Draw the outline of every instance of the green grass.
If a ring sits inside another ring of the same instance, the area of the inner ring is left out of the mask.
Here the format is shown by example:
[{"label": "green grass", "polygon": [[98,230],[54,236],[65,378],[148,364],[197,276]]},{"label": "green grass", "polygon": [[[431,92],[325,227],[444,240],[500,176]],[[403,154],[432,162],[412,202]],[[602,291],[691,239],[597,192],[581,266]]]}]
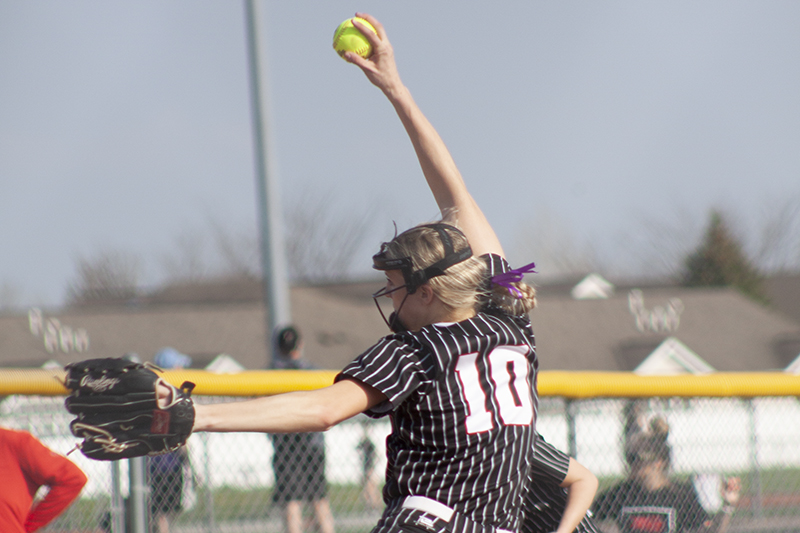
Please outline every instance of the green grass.
[{"label": "green grass", "polygon": [[[201,487],[197,491],[196,505],[180,514],[175,524],[190,527],[194,524],[209,523],[212,516],[214,523],[280,520],[280,509],[272,504],[272,489],[242,489],[231,487],[221,487],[213,490],[211,495]],[[760,474],[763,506],[759,512],[755,509],[758,481],[752,472],[726,473],[739,476],[742,481],[742,499],[747,503],[737,511],[736,518],[755,518],[800,517],[800,468],[763,470]],[[374,525],[377,511],[368,509],[361,497],[361,488],[357,485],[343,485],[329,484],[328,495],[334,515],[337,519],[337,531],[344,533],[369,532]],[[104,514],[108,512],[110,500],[107,496],[90,499],[80,499],[46,531],[63,531],[96,530]],[[624,479],[618,476],[600,478],[600,492]],[[676,475],[674,479],[687,481],[689,476]],[[213,500],[213,508],[208,508],[209,495]],[[793,501],[791,497],[798,497],[798,501]]]},{"label": "green grass", "polygon": [[[272,515],[277,511],[272,501],[272,488],[242,489],[231,487],[221,487],[213,491],[213,516],[217,522],[262,519]],[[328,489],[328,498],[334,515],[362,514],[371,512],[362,500],[360,486],[352,485],[337,485],[329,484]],[[207,520],[210,514],[206,504],[209,500],[209,495],[207,491],[200,488],[197,492],[197,503],[193,508],[182,513],[181,522]]]}]

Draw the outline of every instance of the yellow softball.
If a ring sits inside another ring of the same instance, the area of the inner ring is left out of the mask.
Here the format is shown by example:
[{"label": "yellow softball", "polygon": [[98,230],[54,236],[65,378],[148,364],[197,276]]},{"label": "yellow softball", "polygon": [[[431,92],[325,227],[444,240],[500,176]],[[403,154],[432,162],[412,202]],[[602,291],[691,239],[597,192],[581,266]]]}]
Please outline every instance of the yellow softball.
[{"label": "yellow softball", "polygon": [[[354,18],[350,18],[341,23],[337,28],[333,37],[333,47],[340,56],[349,51],[356,53],[365,58],[371,57],[373,51],[372,46],[368,39],[353,25]],[[366,26],[377,35],[375,28],[366,20],[359,17],[355,17],[360,23]]]}]

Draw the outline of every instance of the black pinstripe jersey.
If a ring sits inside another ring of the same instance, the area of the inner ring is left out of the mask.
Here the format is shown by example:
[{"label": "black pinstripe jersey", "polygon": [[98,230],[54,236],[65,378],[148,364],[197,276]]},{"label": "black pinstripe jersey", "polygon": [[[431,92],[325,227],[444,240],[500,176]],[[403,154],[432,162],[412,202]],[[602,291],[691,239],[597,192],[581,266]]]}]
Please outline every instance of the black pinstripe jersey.
[{"label": "black pinstripe jersey", "polygon": [[[470,319],[458,323],[429,325],[416,332],[403,332],[385,337],[347,366],[341,374],[357,379],[380,390],[389,399],[366,414],[375,417],[390,415],[393,430],[387,439],[387,467],[384,497],[387,502],[408,495],[426,496],[451,507],[477,522],[509,530],[517,530],[520,500],[533,449],[538,396],[536,390],[537,366],[532,328],[528,316],[510,316],[498,310],[487,309]],[[508,267],[502,257],[489,256],[490,275]]]},{"label": "black pinstripe jersey", "polygon": [[[565,508],[567,500],[567,491],[559,486],[567,476],[570,457],[548,443],[537,433],[533,462],[530,472],[523,502],[522,519],[520,526],[520,533],[548,533],[556,530]],[[590,516],[585,516],[575,531],[581,533],[601,533]]]}]

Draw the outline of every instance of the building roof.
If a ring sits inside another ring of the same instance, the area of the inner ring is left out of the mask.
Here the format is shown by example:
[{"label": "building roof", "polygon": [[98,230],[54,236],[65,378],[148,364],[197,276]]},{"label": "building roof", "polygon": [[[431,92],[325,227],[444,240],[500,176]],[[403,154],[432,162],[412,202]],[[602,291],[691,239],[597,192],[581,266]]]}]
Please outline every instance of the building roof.
[{"label": "building roof", "polygon": [[[42,330],[33,333],[29,313],[0,313],[0,367],[39,367],[49,360],[62,364],[95,357],[119,357],[129,352],[137,353],[142,360],[151,361],[159,350],[168,346],[193,357],[192,367],[203,368],[218,355],[224,353],[250,369],[265,368],[269,360],[267,345],[265,309],[261,302],[258,284],[254,284],[252,298],[228,302],[212,299],[189,305],[183,297],[178,304],[155,303],[142,299],[131,305],[96,306],[47,311],[42,310]],[[370,346],[387,329],[370,298],[342,294],[342,287],[317,287],[296,287],[291,290],[291,303],[297,325],[304,336],[306,357],[319,368],[337,369]],[[80,342],[68,340],[83,332],[88,339],[88,349]],[[367,289],[361,284],[352,284],[353,293],[360,295]],[[369,284],[373,291],[377,289],[378,282]]]},{"label": "building roof", "polygon": [[[766,371],[786,368],[800,353],[800,322],[755,302],[729,288],[644,287],[639,294],[618,288],[605,299],[574,300],[567,291],[540,289],[537,308],[531,312],[541,369],[551,370],[633,371],[670,336],[714,369],[721,371]],[[171,347],[192,357],[194,367],[203,368],[220,354],[226,354],[249,369],[266,368],[268,357],[265,312],[258,283],[252,282],[250,291],[238,288],[233,302],[217,296],[205,298],[197,287],[194,297],[182,296],[178,303],[164,303],[168,298],[141,299],[133,304],[42,311],[38,333],[27,313],[0,314],[0,367],[37,367],[51,360],[63,364],[92,357],[118,357],[134,351],[144,360],[151,360],[161,348]],[[319,368],[339,369],[388,332],[369,295],[380,286],[380,281],[291,288],[292,316],[305,339],[305,357]]]},{"label": "building roof", "polygon": [[772,307],[799,323],[800,323],[800,273],[791,274],[786,273],[770,276],[764,280],[763,285],[766,295]]},{"label": "building roof", "polygon": [[[782,369],[796,357],[780,351],[780,347],[800,339],[800,325],[777,312],[758,304],[732,288],[686,288],[672,287],[643,290],[645,310],[656,325],[640,329],[631,308],[630,295],[618,290],[608,299],[576,300],[566,296],[540,297],[538,307],[531,313],[542,368],[611,371],[632,371],[669,336],[673,336],[715,369],[722,371],[756,371]],[[668,314],[668,304],[676,299],[682,304],[677,323],[669,329],[658,325],[666,320],[658,317]]]}]

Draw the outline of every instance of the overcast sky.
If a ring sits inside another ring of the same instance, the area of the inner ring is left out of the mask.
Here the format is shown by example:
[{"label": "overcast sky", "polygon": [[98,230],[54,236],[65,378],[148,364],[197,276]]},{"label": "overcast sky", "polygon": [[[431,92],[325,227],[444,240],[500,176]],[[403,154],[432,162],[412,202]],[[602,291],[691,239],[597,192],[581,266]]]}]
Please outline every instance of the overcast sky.
[{"label": "overcast sky", "polygon": [[[669,219],[680,211],[702,221],[711,207],[722,207],[750,226],[784,199],[800,197],[800,1],[620,1],[376,2],[267,0],[265,5],[274,153],[284,206],[328,197],[343,217],[379,203],[368,248],[353,268],[368,272],[370,251],[393,233],[393,219],[401,228],[436,217],[436,206],[425,186],[410,145],[390,105],[357,68],[342,61],[330,47],[334,28],[358,9],[374,14],[387,28],[404,81],[448,145],[472,190],[516,263],[542,259],[513,256],[519,242],[554,224],[580,243],[590,243],[609,263],[632,252],[624,245],[645,219]],[[146,284],[159,282],[159,260],[181,234],[209,227],[209,220],[241,232],[257,226],[243,3],[231,1],[48,1],[0,0],[0,287],[21,306],[61,304],[77,258],[104,249],[127,250],[144,258]]]}]

